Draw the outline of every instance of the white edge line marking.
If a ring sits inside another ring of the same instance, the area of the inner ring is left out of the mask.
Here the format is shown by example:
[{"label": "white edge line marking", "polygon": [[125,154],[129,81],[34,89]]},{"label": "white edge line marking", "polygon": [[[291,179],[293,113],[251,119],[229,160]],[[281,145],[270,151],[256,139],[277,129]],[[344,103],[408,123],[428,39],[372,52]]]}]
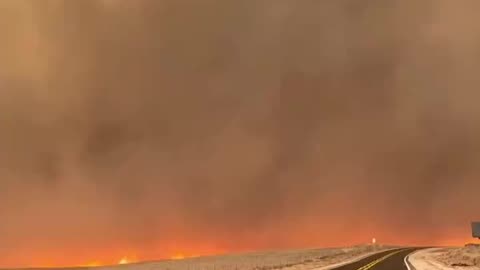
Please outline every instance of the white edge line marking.
[{"label": "white edge line marking", "polygon": [[404,262],[408,270],[414,270],[410,267],[409,262],[409,257],[419,251],[420,250],[417,250],[413,252],[408,254],[404,257]]},{"label": "white edge line marking", "polygon": [[407,255],[406,257],[405,255],[404,262],[408,270],[412,270],[409,265],[408,261],[408,257],[411,255]]},{"label": "white edge line marking", "polygon": [[370,253],[365,254],[358,257],[353,258],[353,259],[341,262],[323,266],[318,268],[314,268],[313,270],[333,270],[337,268],[342,267],[346,265],[355,263],[364,259],[382,252],[391,251],[396,250],[401,248],[390,248],[388,249],[377,251]]}]

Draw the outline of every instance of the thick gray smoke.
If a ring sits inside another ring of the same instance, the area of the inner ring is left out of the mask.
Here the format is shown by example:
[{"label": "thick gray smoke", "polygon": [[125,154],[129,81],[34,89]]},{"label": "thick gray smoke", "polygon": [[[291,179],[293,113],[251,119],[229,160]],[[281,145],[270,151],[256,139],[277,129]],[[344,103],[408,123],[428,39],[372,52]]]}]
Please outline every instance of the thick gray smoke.
[{"label": "thick gray smoke", "polygon": [[21,266],[39,263],[67,263],[131,253],[146,259],[168,256],[179,250],[195,253],[252,249],[354,244],[376,236],[380,241],[402,244],[464,243],[469,237],[469,220],[480,218],[480,138],[479,78],[480,62],[480,23],[477,14],[480,2],[380,0],[362,1],[258,0],[136,0],[4,0],[0,5],[0,266]]}]

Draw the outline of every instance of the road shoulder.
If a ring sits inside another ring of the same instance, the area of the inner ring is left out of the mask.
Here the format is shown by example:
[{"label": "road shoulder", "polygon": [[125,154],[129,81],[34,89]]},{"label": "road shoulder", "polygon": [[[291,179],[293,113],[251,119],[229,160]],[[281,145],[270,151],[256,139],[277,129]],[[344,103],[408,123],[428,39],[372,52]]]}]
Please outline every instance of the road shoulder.
[{"label": "road shoulder", "polygon": [[413,270],[451,270],[455,269],[470,270],[476,270],[480,269],[480,268],[476,267],[463,267],[459,268],[451,266],[448,266],[438,260],[438,256],[445,253],[449,249],[445,248],[429,248],[414,252],[414,253],[409,255],[407,259],[414,268]]}]

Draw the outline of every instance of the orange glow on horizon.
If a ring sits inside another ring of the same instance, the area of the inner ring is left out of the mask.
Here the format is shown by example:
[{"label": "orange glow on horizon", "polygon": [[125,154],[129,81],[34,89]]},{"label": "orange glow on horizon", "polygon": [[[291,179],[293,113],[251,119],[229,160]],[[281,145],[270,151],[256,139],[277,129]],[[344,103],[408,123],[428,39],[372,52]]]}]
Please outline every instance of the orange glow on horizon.
[{"label": "orange glow on horizon", "polygon": [[185,259],[185,256],[184,255],[180,253],[181,254],[176,254],[170,258],[173,260],[180,260]]},{"label": "orange glow on horizon", "polygon": [[99,262],[95,261],[94,262],[90,262],[86,264],[80,265],[77,266],[79,267],[96,267],[103,266],[103,264]]},{"label": "orange glow on horizon", "polygon": [[28,254],[29,260],[25,262],[24,255],[12,256],[5,260],[0,260],[0,269],[5,268],[46,268],[95,267],[109,266],[131,264],[146,261],[156,261],[176,259],[177,260],[202,256],[208,256],[221,254],[225,253],[225,249],[213,248],[205,245],[199,246],[191,244],[186,244],[173,247],[165,247],[159,248],[152,246],[147,248],[129,247],[126,245],[113,245],[109,247],[101,248],[90,247],[87,251],[80,246],[77,250],[73,247],[69,247],[62,250],[42,250],[38,252],[34,250],[29,250],[24,254]]},{"label": "orange glow on horizon", "polygon": [[[181,260],[189,258],[193,258],[200,257],[199,255],[186,255],[183,253],[176,253],[175,255],[171,256],[170,260]],[[214,255],[212,252],[211,254],[207,254],[210,255]]]},{"label": "orange glow on horizon", "polygon": [[[129,264],[145,261],[170,260],[180,260],[203,256],[212,256],[230,253],[238,253],[269,249],[268,248],[254,243],[249,248],[247,244],[229,249],[217,247],[213,244],[208,245],[204,244],[200,245],[182,243],[165,247],[158,245],[153,245],[147,248],[129,247],[126,245],[113,245],[109,247],[101,248],[91,248],[82,253],[82,249],[50,250],[33,254],[34,250],[30,251],[30,261],[22,265],[22,257],[10,257],[8,261],[1,261],[0,268],[19,268],[28,267],[34,268],[92,267],[97,267],[122,264],[120,265]],[[396,238],[376,232],[377,243],[384,244],[413,245],[438,246],[462,246],[467,243],[479,243],[480,240],[469,237],[452,237],[444,239],[434,239],[434,241],[421,241],[415,242],[415,237],[395,241]],[[314,244],[314,238],[311,242],[298,240],[295,245],[279,247],[283,249],[309,247],[316,247],[320,248],[328,244]],[[351,241],[339,242],[336,246],[346,246],[361,242],[356,238]],[[372,239],[372,233],[367,236],[362,237],[365,243],[371,243]],[[297,239],[302,239],[300,235]],[[62,253],[62,257],[57,255]]]},{"label": "orange glow on horizon", "polygon": [[119,265],[130,264],[137,262],[136,256],[130,257],[126,256],[122,258],[118,261],[118,263]]}]

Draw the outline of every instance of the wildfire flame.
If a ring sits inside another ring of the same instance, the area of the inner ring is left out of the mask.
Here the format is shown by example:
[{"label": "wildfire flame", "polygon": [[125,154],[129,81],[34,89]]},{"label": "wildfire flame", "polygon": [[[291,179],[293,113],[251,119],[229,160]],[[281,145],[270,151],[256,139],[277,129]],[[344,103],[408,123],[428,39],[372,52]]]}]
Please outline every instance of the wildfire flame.
[{"label": "wildfire flame", "polygon": [[180,253],[178,254],[176,254],[170,258],[173,260],[180,260],[185,259],[185,255],[184,255]]},{"label": "wildfire flame", "polygon": [[181,260],[189,258],[194,258],[199,257],[199,255],[193,254],[186,255],[183,253],[178,253],[170,257],[171,260]]},{"label": "wildfire flame", "polygon": [[126,264],[133,263],[126,257],[123,258],[117,263],[121,265]]},{"label": "wildfire flame", "polygon": [[94,261],[96,262],[90,262],[85,264],[79,265],[77,266],[80,267],[96,267],[101,266],[101,263]]}]

